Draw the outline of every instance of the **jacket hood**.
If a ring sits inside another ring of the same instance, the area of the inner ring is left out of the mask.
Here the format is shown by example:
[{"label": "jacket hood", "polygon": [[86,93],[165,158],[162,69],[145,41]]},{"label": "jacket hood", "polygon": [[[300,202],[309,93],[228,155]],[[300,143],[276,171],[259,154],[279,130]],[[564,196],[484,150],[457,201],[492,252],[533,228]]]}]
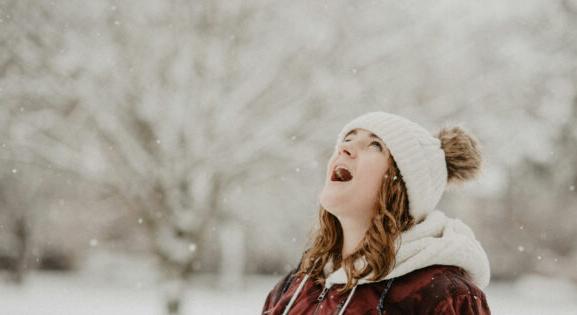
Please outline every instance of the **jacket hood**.
[{"label": "jacket hood", "polygon": [[[391,272],[380,279],[370,280],[372,273],[359,280],[357,284],[380,281],[393,278],[407,274],[412,271],[433,265],[451,265],[461,267],[469,274],[476,285],[482,289],[488,285],[490,278],[490,270],[488,258],[480,243],[476,239],[474,233],[465,223],[458,219],[447,217],[444,212],[435,209],[426,216],[422,221],[400,235],[397,243],[396,263]],[[325,286],[329,287],[336,283],[347,283],[347,276],[343,268],[333,271],[333,264],[330,260],[324,267],[324,273],[326,277]],[[360,271],[367,263],[363,256],[354,262],[355,267]]]}]

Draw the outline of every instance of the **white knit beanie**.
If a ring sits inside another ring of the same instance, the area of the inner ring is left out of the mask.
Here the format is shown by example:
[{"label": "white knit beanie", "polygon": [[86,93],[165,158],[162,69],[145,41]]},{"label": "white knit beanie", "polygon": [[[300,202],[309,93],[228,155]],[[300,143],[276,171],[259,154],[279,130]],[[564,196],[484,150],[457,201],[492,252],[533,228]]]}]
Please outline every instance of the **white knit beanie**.
[{"label": "white knit beanie", "polygon": [[401,116],[385,112],[369,112],[352,120],[343,127],[337,138],[337,147],[343,141],[343,137],[351,130],[358,128],[362,128],[374,133],[383,140],[397,164],[406,187],[409,201],[409,212],[416,222],[420,222],[428,213],[435,209],[447,185],[447,167],[445,157],[445,153],[441,147],[441,142],[420,125]]}]

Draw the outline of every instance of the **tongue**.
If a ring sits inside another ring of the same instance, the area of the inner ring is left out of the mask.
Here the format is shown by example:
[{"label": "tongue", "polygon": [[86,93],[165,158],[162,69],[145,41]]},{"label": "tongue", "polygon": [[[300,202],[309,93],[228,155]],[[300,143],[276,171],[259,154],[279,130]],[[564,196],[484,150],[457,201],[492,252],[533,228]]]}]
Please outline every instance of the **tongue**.
[{"label": "tongue", "polygon": [[352,179],[352,176],[349,171],[343,168],[340,168],[336,170],[336,173],[339,179],[344,182],[349,181]]}]

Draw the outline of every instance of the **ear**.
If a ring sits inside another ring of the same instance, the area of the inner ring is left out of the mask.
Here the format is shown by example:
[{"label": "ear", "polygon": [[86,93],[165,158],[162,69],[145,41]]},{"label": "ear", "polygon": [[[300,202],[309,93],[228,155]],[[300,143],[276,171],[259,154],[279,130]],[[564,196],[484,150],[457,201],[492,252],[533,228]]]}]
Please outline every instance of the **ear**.
[{"label": "ear", "polygon": [[480,145],[479,141],[461,126],[455,126],[453,127],[444,127],[438,132],[437,137],[441,142],[441,147],[445,153],[445,157],[448,174],[448,184],[459,184],[477,177],[480,172],[482,162],[480,150]]}]

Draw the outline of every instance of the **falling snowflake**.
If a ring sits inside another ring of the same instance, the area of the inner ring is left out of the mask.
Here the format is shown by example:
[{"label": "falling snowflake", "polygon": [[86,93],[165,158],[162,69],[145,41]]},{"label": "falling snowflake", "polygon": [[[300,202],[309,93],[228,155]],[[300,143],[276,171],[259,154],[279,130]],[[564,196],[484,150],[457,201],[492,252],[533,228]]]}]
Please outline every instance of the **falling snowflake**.
[{"label": "falling snowflake", "polygon": [[574,185],[570,185],[569,188],[570,191],[574,191],[575,190],[575,186]]},{"label": "falling snowflake", "polygon": [[525,248],[522,246],[518,246],[517,248],[519,252],[524,252]]},{"label": "falling snowflake", "polygon": [[12,173],[16,174],[18,171],[17,169],[12,169]]},{"label": "falling snowflake", "polygon": [[90,242],[90,246],[93,247],[97,246],[98,244],[98,240],[96,239],[91,239]]},{"label": "falling snowflake", "polygon": [[197,248],[196,244],[192,243],[190,244],[189,244],[188,248],[190,252],[195,252]]}]

